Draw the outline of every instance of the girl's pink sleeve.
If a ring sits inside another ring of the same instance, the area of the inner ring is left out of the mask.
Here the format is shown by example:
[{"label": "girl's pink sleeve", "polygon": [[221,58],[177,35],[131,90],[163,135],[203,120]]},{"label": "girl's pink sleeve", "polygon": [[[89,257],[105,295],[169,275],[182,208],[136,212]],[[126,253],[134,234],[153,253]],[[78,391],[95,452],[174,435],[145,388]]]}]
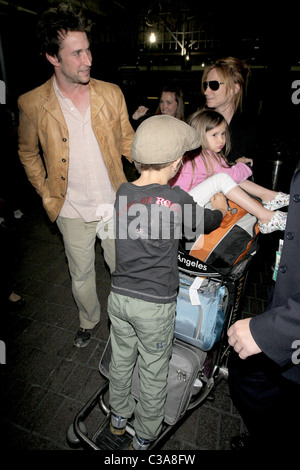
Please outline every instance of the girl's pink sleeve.
[{"label": "girl's pink sleeve", "polygon": [[191,183],[193,176],[193,169],[191,161],[187,160],[181,167],[177,174],[169,181],[169,185],[172,187],[174,186],[178,186],[182,189],[187,192],[191,189]]}]

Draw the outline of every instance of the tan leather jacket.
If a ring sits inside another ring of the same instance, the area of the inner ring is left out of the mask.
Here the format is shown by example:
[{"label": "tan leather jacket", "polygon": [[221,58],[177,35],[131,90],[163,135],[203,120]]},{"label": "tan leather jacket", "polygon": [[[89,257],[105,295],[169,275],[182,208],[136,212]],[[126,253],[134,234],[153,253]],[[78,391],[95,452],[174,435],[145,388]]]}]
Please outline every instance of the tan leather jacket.
[{"label": "tan leather jacket", "polygon": [[[51,221],[55,221],[62,207],[67,190],[69,154],[68,130],[53,87],[54,75],[49,81],[39,87],[19,97],[18,101],[19,111],[19,157],[25,169],[28,179],[42,198],[43,204]],[[116,85],[97,80],[91,79],[89,83],[92,127],[100,148],[112,184],[116,192],[122,182],[126,181],[121,158],[122,154],[131,161],[130,149],[134,133],[129,121],[125,100],[120,88]]]}]

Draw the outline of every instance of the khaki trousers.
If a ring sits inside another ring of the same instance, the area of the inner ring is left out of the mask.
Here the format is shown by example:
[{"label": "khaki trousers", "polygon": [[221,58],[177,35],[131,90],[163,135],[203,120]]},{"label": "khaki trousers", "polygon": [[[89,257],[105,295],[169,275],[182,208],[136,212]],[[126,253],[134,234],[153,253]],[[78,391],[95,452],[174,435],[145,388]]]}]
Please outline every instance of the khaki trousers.
[{"label": "khaki trousers", "polygon": [[101,311],[96,289],[95,256],[95,244],[97,236],[101,239],[101,244],[104,254],[104,258],[109,267],[111,273],[115,268],[115,250],[113,218],[106,222],[85,222],[81,219],[74,219],[62,217],[58,217],[57,224],[62,235],[70,273],[72,281],[72,290],[74,298],[79,310],[80,327],[87,329],[93,329],[100,320],[100,313]]},{"label": "khaki trousers", "polygon": [[[170,357],[172,352],[176,303],[158,304],[128,297],[111,292],[108,301],[108,309],[111,326],[110,330],[112,351],[109,372],[109,387],[110,405],[113,412],[125,418],[129,418],[134,412],[134,429],[138,436],[147,439],[154,440],[160,433],[165,413],[164,409],[167,391],[167,381]],[[136,361],[138,359],[139,369],[139,400],[137,404],[131,395],[131,379]]]}]

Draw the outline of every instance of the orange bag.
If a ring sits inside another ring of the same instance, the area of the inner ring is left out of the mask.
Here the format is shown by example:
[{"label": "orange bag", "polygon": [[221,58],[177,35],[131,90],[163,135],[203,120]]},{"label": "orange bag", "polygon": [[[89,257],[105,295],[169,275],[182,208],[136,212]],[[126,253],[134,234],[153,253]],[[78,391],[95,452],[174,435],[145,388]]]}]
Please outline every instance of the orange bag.
[{"label": "orange bag", "polygon": [[[189,253],[193,257],[198,259],[208,264],[218,270],[222,273],[226,273],[230,271],[232,267],[238,263],[248,254],[255,250],[256,245],[255,241],[259,231],[256,217],[252,215],[232,201],[228,201],[230,209],[222,221],[220,227],[209,234],[201,234],[194,244]],[[204,207],[212,209],[211,202]]]}]

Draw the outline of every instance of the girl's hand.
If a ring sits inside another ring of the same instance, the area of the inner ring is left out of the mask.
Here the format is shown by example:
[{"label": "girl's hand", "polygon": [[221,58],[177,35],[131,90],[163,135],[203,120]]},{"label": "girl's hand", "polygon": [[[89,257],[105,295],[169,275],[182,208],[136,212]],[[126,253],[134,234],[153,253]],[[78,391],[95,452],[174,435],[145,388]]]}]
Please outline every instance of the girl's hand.
[{"label": "girl's hand", "polygon": [[251,168],[253,165],[253,159],[249,158],[242,156],[244,157],[240,157],[234,162],[239,163],[243,163],[248,164]]}]

